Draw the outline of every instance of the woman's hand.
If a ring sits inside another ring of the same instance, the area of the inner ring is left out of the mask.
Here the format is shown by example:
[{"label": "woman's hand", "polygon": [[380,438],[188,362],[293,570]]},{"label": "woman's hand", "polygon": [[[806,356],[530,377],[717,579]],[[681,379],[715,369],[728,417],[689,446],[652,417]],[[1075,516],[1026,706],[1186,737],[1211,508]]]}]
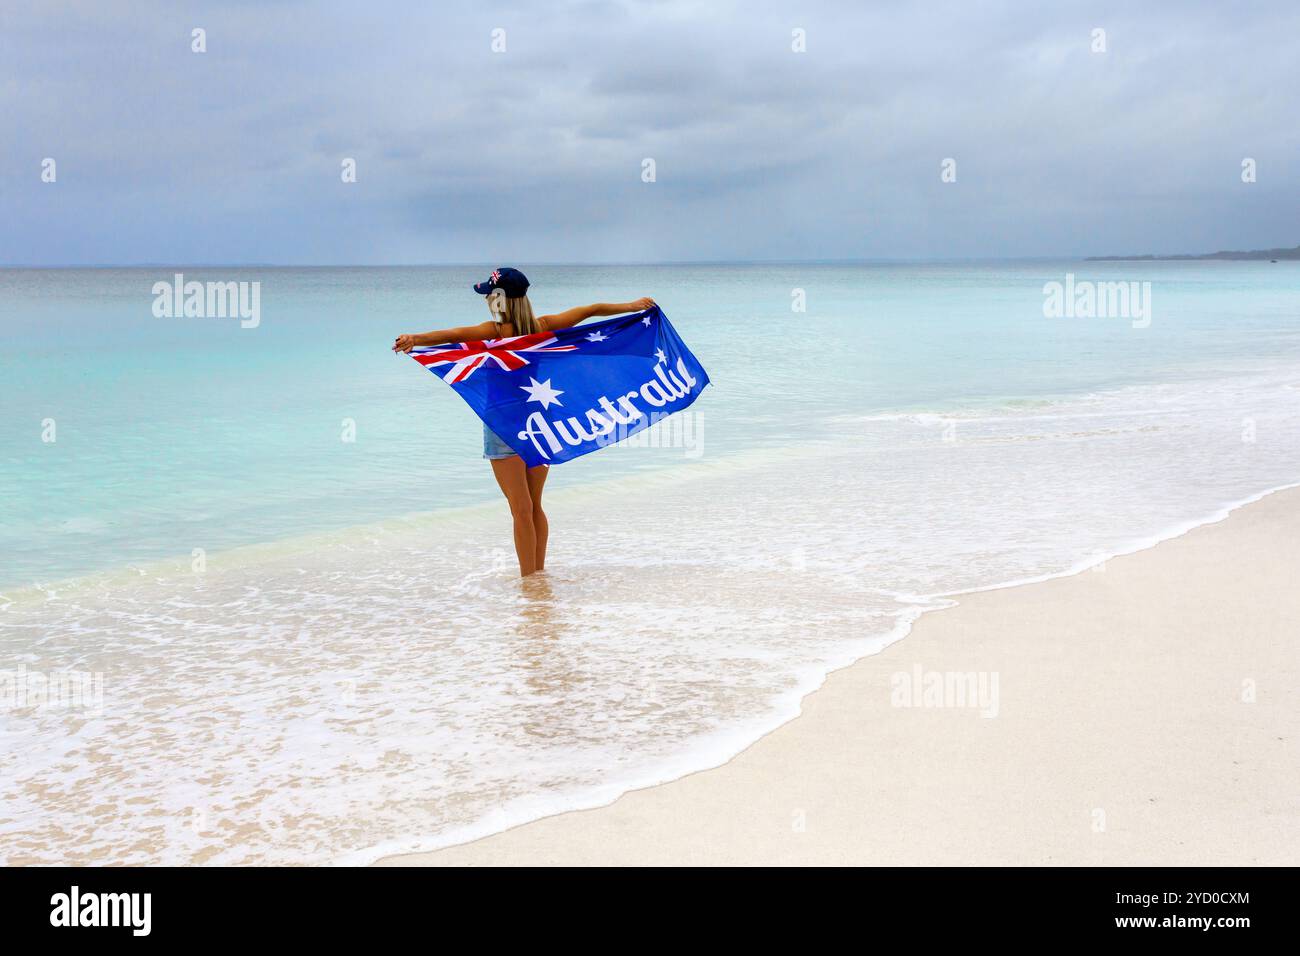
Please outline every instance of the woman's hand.
[{"label": "woman's hand", "polygon": [[409,353],[416,344],[415,336],[410,334],[402,334],[397,337],[392,348],[393,351],[398,352]]},{"label": "woman's hand", "polygon": [[642,297],[629,304],[631,307],[630,311],[642,311],[653,307],[657,304],[651,297]]}]

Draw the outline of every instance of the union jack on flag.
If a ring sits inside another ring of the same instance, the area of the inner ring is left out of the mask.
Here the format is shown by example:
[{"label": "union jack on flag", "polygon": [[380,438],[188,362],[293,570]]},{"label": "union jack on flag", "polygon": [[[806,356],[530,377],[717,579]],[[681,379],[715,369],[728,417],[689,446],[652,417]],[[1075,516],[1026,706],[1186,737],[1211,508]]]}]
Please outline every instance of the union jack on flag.
[{"label": "union jack on flag", "polygon": [[513,371],[530,364],[524,353],[571,351],[578,349],[576,345],[553,345],[558,339],[549,331],[519,336],[461,343],[445,347],[417,347],[411,350],[412,357],[426,367],[450,362],[451,368],[442,376],[450,385],[464,381],[489,360],[505,371]]}]

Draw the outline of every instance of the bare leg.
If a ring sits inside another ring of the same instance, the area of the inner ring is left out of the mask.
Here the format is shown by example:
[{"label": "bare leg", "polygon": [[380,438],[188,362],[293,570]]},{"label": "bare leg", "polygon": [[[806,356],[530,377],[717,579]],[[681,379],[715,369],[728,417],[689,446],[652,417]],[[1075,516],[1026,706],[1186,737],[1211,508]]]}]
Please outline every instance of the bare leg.
[{"label": "bare leg", "polygon": [[543,488],[550,469],[545,464],[527,469],[527,481],[532,504],[532,519],[535,535],[535,569],[544,570],[549,528],[547,519],[541,505]]},{"label": "bare leg", "polygon": [[514,526],[514,543],[519,563],[521,576],[527,576],[537,570],[536,557],[537,549],[536,536],[533,521],[533,506],[524,463],[519,456],[513,455],[507,458],[491,460],[494,475],[509,504]]}]

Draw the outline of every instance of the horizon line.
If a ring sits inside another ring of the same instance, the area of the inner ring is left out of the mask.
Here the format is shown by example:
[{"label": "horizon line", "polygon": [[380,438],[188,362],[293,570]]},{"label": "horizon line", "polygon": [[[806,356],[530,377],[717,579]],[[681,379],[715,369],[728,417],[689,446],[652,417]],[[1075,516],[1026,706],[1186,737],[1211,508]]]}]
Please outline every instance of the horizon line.
[{"label": "horizon line", "polygon": [[[523,261],[530,267],[595,267],[753,265],[943,264],[989,262],[1047,262],[1142,258],[1138,256],[1094,256],[1072,254],[1066,255],[1031,256],[905,257],[864,257],[801,259],[730,259],[607,261]],[[71,263],[45,264],[0,263],[0,270],[110,269],[195,269],[237,268],[244,269],[361,269],[484,268],[485,261],[447,261],[419,263],[285,263],[263,262],[199,262]],[[1153,257],[1157,261],[1176,256],[1183,259],[1197,259],[1208,254],[1161,254]]]}]

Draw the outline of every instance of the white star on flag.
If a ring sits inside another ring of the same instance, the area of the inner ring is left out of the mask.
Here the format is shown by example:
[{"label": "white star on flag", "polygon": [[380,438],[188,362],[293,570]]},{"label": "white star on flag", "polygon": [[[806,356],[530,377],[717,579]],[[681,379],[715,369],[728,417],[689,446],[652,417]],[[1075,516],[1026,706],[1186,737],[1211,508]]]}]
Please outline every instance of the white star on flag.
[{"label": "white star on flag", "polygon": [[650,318],[648,315],[642,318],[642,324],[648,327],[652,323]]},{"label": "white star on flag", "polygon": [[591,342],[596,342],[605,341],[607,337],[599,332],[594,332],[586,336],[586,339]]},{"label": "white star on flag", "polygon": [[552,387],[550,378],[540,383],[530,376],[531,386],[520,386],[521,389],[529,393],[528,402],[540,402],[544,409],[549,407],[551,403],[562,406],[558,398],[563,392]]},{"label": "white star on flag", "polygon": [[666,362],[666,355],[662,349],[656,349],[655,353],[657,357],[657,364]]}]

